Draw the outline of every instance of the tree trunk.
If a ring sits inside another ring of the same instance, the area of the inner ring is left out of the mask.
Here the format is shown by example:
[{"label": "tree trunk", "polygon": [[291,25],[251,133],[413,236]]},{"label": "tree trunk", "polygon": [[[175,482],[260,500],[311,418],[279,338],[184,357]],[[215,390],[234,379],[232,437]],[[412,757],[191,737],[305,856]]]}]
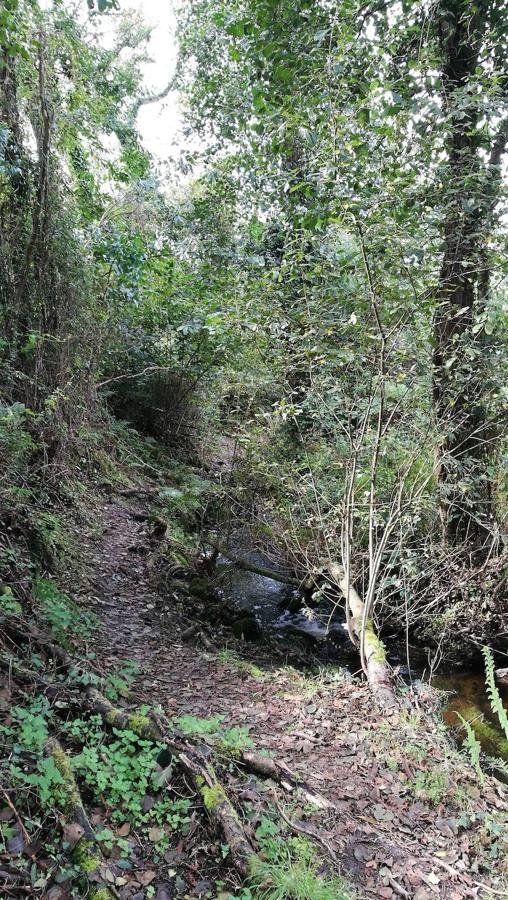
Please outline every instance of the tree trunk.
[{"label": "tree trunk", "polygon": [[434,327],[433,394],[436,422],[442,438],[439,463],[440,511],[445,542],[456,547],[463,546],[469,556],[478,558],[489,549],[494,511],[492,486],[487,471],[494,433],[485,405],[485,385],[482,376],[482,350],[480,334],[474,334],[475,315],[483,311],[488,280],[488,262],[485,245],[495,199],[491,195],[491,172],[481,162],[479,128],[482,111],[480,102],[473,88],[487,20],[485,1],[469,13],[462,0],[446,0],[441,5],[440,41],[443,54],[442,83],[443,110],[447,120],[446,148],[448,160],[443,189],[444,220],[443,225],[444,248],[438,288]]},{"label": "tree trunk", "polygon": [[387,661],[383,644],[376,634],[372,618],[366,616],[365,604],[356,590],[349,582],[342,566],[332,563],[329,567],[331,577],[341,590],[351,617],[351,623],[353,634],[358,640],[361,649],[362,663],[369,686],[376,701],[381,708],[397,710],[398,702],[394,689]]}]

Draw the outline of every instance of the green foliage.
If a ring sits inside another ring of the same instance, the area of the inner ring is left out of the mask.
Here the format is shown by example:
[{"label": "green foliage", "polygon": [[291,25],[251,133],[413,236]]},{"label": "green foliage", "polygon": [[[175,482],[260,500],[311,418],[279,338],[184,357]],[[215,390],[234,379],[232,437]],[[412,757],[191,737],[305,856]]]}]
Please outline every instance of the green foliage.
[{"label": "green foliage", "polygon": [[75,636],[84,639],[89,636],[94,626],[94,620],[91,614],[85,612],[65,594],[58,589],[54,582],[38,577],[33,584],[33,593],[38,603],[38,607],[40,618],[50,626],[52,635],[64,647],[69,647],[69,637]]},{"label": "green foliage", "polygon": [[0,612],[8,616],[18,616],[22,614],[23,610],[21,605],[15,598],[10,587],[0,588]]},{"label": "green foliage", "polygon": [[457,714],[466,732],[466,737],[463,745],[469,754],[471,763],[477,774],[481,785],[483,786],[485,780],[483,771],[481,765],[481,744],[477,739],[474,731],[470,723],[459,713]]},{"label": "green foliage", "polygon": [[49,703],[45,700],[33,701],[25,707],[14,707],[11,711],[12,717],[17,725],[16,737],[19,742],[19,746],[24,750],[36,753],[41,753],[48,736],[47,725],[47,718],[49,711]]},{"label": "green foliage", "polygon": [[54,762],[53,758],[44,754],[44,748],[49,736],[48,729],[48,718],[51,714],[49,703],[45,698],[29,701],[24,707],[16,706],[11,709],[12,726],[0,726],[0,732],[10,748],[9,756],[2,765],[3,770],[2,777],[9,777],[17,788],[35,790],[43,808],[49,810],[59,803],[61,799],[60,789],[63,784],[63,779]]},{"label": "green foliage", "polygon": [[247,660],[242,659],[238,652],[229,648],[222,648],[218,654],[218,658],[221,663],[232,666],[238,670],[246,672],[253,678],[257,680],[264,680],[266,676],[266,672],[254,663]]},{"label": "green foliage", "polygon": [[482,649],[485,664],[486,682],[486,689],[490,702],[493,713],[497,716],[500,725],[508,742],[508,716],[505,709],[495,681],[495,667],[493,655],[489,648],[485,646]]},{"label": "green foliage", "polygon": [[210,515],[214,507],[220,499],[222,493],[217,485],[192,473],[188,473],[184,483],[181,487],[164,487],[158,492],[163,505],[163,512],[171,518],[177,517],[185,528],[189,528],[195,525],[203,516]]},{"label": "green foliage", "polygon": [[134,660],[123,660],[114,671],[108,673],[104,690],[105,696],[111,701],[116,701],[120,697],[127,697],[131,687],[139,671],[139,663]]},{"label": "green foliage", "polygon": [[60,798],[59,787],[63,785],[64,781],[52,757],[48,756],[38,760],[36,766],[36,772],[27,774],[18,767],[13,765],[10,771],[12,777],[15,784],[28,785],[37,789],[40,801],[43,808],[50,809],[59,803]]},{"label": "green foliage", "polygon": [[408,787],[416,796],[426,800],[433,806],[436,806],[443,802],[450,789],[450,782],[447,774],[437,767],[429,769],[421,769],[416,773],[415,778],[408,783]]},{"label": "green foliage", "polygon": [[235,756],[240,755],[244,750],[251,749],[254,745],[248,734],[249,728],[241,726],[226,729],[221,726],[225,716],[220,715],[209,719],[196,718],[190,714],[174,718],[174,723],[183,734],[199,738],[210,743],[218,749]]},{"label": "green foliage", "polygon": [[61,564],[63,557],[71,551],[71,544],[66,532],[65,526],[60,516],[54,512],[44,511],[38,511],[34,517],[33,522],[42,557],[51,561],[56,569]]},{"label": "green foliage", "polygon": [[167,849],[167,834],[163,826],[168,826],[173,831],[179,830],[188,823],[189,801],[181,798],[171,799],[167,793],[157,798],[146,812],[143,807],[144,798],[152,790],[155,794],[158,789],[155,765],[156,759],[162,748],[128,730],[112,729],[114,738],[106,741],[100,717],[94,715],[88,720],[75,720],[68,727],[69,734],[85,744],[80,753],[73,758],[73,767],[95,795],[113,809],[112,818],[119,823],[127,821],[138,827],[148,830],[159,825],[161,829],[156,840],[160,853]]},{"label": "green foliage", "polygon": [[272,838],[262,842],[263,854],[266,858],[266,862],[259,862],[253,867],[249,880],[249,884],[256,900],[349,900],[352,895],[345,881],[338,878],[326,878],[317,874],[318,865],[313,846],[304,838],[288,838],[284,839]]}]

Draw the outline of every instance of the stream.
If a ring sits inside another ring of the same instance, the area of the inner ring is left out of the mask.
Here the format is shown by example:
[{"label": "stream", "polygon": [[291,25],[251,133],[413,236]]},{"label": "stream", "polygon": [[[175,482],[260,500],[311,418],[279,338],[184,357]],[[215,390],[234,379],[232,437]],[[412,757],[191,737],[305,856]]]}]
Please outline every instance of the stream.
[{"label": "stream", "polygon": [[[269,635],[285,646],[298,644],[322,662],[338,665],[355,670],[358,663],[357,656],[349,641],[342,610],[334,610],[331,602],[323,602],[318,608],[291,612],[287,607],[296,593],[293,589],[273,579],[236,568],[225,559],[219,558],[219,582],[224,598],[242,614],[254,616],[262,634]],[[441,671],[432,677],[432,685],[447,694],[443,704],[442,719],[454,738],[460,741],[460,723],[457,713],[474,723],[475,733],[486,755],[508,761],[508,740],[491,708],[487,693],[483,672],[460,671],[446,672]],[[257,552],[243,553],[245,559],[255,564],[273,567],[273,563]],[[410,674],[405,666],[401,666],[401,676],[416,681],[423,677],[417,662]],[[508,687],[498,686],[504,705],[508,711]],[[391,663],[396,666],[397,660],[393,653],[389,653]]]}]

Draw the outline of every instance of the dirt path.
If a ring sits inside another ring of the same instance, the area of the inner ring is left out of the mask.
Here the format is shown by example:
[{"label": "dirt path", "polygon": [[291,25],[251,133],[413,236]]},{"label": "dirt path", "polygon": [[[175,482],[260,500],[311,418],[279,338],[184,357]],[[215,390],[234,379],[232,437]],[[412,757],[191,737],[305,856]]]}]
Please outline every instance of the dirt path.
[{"label": "dirt path", "polygon": [[464,766],[439,729],[419,731],[417,719],[404,727],[387,722],[372,706],[366,687],[330,672],[315,680],[278,665],[255,668],[239,655],[211,653],[180,641],[181,606],[151,588],[148,561],[148,541],[141,518],[146,511],[138,502],[113,499],[102,508],[103,536],[93,547],[82,546],[96,575],[93,597],[87,597],[100,621],[93,647],[105,669],[117,669],[121,660],[135,660],[141,667],[133,689],[138,701],[161,705],[167,715],[224,716],[224,726],[247,725],[256,748],[270,750],[305,778],[306,782],[333,802],[336,812],[318,827],[325,828],[343,863],[344,872],[363,896],[428,898],[432,897],[459,898],[493,896],[479,884],[495,885],[495,860],[492,873],[479,874],[483,863],[476,858],[493,842],[479,821],[469,823],[463,818],[468,807],[506,807],[505,789],[490,784],[480,793],[474,773]]}]

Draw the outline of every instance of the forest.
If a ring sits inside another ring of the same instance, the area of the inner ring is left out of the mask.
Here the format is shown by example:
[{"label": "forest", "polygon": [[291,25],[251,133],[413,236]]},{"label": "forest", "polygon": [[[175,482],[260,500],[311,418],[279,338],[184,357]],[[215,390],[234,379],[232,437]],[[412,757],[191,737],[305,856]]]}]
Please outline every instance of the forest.
[{"label": "forest", "polygon": [[[0,16],[0,900],[19,897],[104,900],[323,900],[508,898],[508,3],[497,0],[159,0],[175,16],[162,89],[151,90],[145,77],[155,35],[139,0],[1,0]],[[162,162],[146,148],[140,113],[175,96],[181,116],[176,152]]]}]

